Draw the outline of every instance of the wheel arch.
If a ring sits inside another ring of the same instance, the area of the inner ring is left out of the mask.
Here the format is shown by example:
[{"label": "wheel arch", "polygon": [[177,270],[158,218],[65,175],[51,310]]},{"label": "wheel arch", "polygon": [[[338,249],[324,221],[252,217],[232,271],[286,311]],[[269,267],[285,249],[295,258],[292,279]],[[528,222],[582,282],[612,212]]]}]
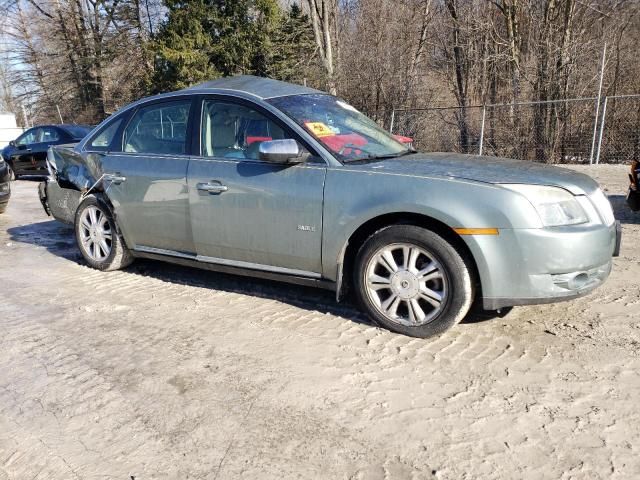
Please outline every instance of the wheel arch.
[{"label": "wheel arch", "polygon": [[481,298],[481,283],[477,263],[468,245],[454,229],[442,221],[427,215],[409,212],[393,212],[376,216],[364,222],[351,234],[341,250],[338,260],[338,272],[336,298],[340,300],[346,296],[351,288],[352,281],[351,277],[355,263],[356,256],[360,248],[369,237],[381,229],[393,225],[411,225],[421,227],[436,233],[452,244],[468,263],[476,289],[476,298]]}]

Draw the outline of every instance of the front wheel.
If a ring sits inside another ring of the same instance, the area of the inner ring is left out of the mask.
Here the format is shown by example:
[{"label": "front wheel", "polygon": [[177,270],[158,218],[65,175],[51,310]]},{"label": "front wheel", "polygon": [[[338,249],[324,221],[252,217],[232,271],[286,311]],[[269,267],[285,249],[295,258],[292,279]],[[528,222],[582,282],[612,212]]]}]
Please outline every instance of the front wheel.
[{"label": "front wheel", "polygon": [[368,238],[358,252],[354,274],[355,289],[360,305],[374,322],[390,330],[410,336],[424,338],[438,335],[459,322],[468,312],[473,300],[474,294],[471,270],[460,252],[440,235],[420,227],[409,225],[393,225],[380,230]]},{"label": "front wheel", "polygon": [[19,176],[15,174],[15,170],[13,169],[13,165],[8,163],[9,173],[10,181],[14,181],[19,179]]},{"label": "front wheel", "polygon": [[78,207],[75,217],[75,233],[78,246],[87,264],[96,269],[106,271],[121,269],[129,265],[134,260],[117,228],[115,220],[108,206],[96,196],[88,196]]}]

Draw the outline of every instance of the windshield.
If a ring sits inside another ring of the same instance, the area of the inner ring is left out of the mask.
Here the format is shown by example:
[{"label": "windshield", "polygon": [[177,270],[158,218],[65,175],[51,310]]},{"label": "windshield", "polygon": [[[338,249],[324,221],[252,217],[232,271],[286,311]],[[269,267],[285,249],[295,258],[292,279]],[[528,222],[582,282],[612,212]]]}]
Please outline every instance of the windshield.
[{"label": "windshield", "polygon": [[314,94],[310,95],[297,95],[273,98],[267,101],[286,114],[305,129],[337,157],[340,161],[347,162],[379,158],[395,157],[414,152],[411,147],[400,142],[370,119],[345,102],[333,96],[325,94]]}]

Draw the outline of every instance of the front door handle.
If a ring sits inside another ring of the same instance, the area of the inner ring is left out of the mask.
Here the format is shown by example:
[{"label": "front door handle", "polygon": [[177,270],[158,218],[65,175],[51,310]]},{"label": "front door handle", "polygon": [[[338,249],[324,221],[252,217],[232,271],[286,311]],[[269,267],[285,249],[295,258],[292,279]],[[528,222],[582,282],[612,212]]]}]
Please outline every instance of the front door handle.
[{"label": "front door handle", "polygon": [[121,174],[115,173],[117,174],[106,174],[104,175],[104,179],[111,182],[112,184],[116,184],[117,185],[122,183],[126,181],[126,177],[119,175]]},{"label": "front door handle", "polygon": [[200,191],[208,192],[210,194],[219,194],[227,191],[228,187],[219,183],[198,183],[196,188]]}]

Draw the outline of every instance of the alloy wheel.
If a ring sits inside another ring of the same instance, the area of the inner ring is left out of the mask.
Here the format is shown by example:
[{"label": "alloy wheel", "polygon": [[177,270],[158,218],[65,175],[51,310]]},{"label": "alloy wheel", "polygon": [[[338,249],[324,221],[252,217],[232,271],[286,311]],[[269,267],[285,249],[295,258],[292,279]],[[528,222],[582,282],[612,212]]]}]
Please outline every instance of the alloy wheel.
[{"label": "alloy wheel", "polygon": [[83,248],[87,255],[93,260],[99,262],[104,260],[110,255],[112,246],[112,233],[111,226],[107,217],[99,208],[92,205],[86,208],[82,213],[80,219],[80,237]]},{"label": "alloy wheel", "polygon": [[406,243],[395,243],[381,248],[372,255],[365,269],[365,282],[367,294],[378,311],[390,321],[406,326],[420,326],[431,322],[444,308],[447,298],[447,276],[442,266],[430,252],[414,244]]}]

